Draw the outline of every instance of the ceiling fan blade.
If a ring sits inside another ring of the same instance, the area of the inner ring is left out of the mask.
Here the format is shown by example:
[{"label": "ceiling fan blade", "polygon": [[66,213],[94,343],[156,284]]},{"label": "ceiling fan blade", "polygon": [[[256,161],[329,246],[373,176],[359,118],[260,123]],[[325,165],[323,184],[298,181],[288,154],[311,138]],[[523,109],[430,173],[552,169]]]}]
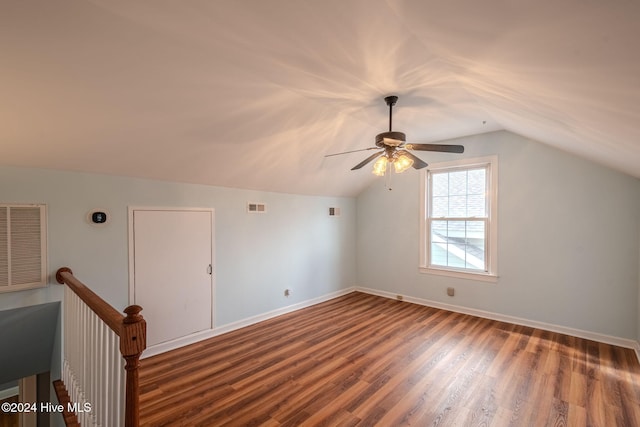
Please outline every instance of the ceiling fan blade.
[{"label": "ceiling fan blade", "polygon": [[420,169],[428,166],[428,164],[413,154],[408,151],[402,150],[400,152],[413,160],[413,165],[411,166],[415,169]]},{"label": "ceiling fan blade", "polygon": [[380,151],[380,152],[375,153],[364,160],[352,168],[351,170],[356,170],[361,168],[375,159],[384,153],[384,151]]},{"label": "ceiling fan blade", "polygon": [[433,144],[405,144],[404,148],[411,150],[424,151],[442,152],[457,153],[464,153],[464,146],[460,145]]},{"label": "ceiling fan blade", "polygon": [[362,149],[348,151],[337,153],[330,154],[323,156],[325,157],[329,157],[334,156],[351,153],[365,151],[375,149],[379,149],[379,147],[371,147]]}]

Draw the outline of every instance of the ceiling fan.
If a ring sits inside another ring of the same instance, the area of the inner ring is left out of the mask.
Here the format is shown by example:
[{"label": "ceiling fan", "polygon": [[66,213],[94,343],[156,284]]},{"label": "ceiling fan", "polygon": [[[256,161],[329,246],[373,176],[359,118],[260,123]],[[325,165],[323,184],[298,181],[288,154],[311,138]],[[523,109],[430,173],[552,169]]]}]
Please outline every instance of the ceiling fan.
[{"label": "ceiling fan", "polygon": [[403,132],[392,131],[392,109],[398,100],[398,96],[388,96],[383,99],[389,107],[389,131],[378,134],[375,138],[375,147],[371,147],[367,148],[326,155],[327,157],[368,150],[383,149],[368,157],[356,165],[350,170],[356,170],[361,168],[367,164],[378,158],[373,167],[373,174],[380,176],[384,176],[387,170],[387,164],[392,163],[397,174],[401,173],[412,167],[415,169],[420,169],[429,165],[408,150],[459,153],[464,153],[464,146],[460,145],[430,144],[420,144],[406,143],[406,136]]}]

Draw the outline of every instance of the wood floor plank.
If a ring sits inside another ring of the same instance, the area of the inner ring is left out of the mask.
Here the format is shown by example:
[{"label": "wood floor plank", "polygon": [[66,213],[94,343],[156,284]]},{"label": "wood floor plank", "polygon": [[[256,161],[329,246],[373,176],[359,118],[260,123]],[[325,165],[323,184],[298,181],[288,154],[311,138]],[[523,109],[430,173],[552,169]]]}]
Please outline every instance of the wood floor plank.
[{"label": "wood floor plank", "polygon": [[142,360],[140,373],[141,397],[141,424],[145,426],[373,426],[429,425],[494,426],[640,426],[640,366],[632,350],[527,327],[509,324],[355,292],[344,296],[169,352]]}]

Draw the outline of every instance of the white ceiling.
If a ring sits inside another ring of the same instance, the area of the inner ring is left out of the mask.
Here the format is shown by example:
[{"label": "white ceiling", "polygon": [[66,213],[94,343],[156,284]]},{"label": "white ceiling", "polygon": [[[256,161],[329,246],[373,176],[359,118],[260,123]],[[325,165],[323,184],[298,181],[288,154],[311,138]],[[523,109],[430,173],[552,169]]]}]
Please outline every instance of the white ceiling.
[{"label": "white ceiling", "polygon": [[[486,1],[351,0],[140,0],[2,0],[0,4],[0,164],[82,171],[302,194],[354,196],[374,179],[369,167],[354,172],[348,170],[370,153],[366,152],[323,158],[327,154],[373,146],[375,134],[387,130],[387,108],[381,98],[392,93],[401,96],[394,114],[394,130],[404,131],[412,142],[428,142],[500,129],[506,129],[640,177],[640,7],[638,0]],[[429,153],[418,154],[428,163]]]}]

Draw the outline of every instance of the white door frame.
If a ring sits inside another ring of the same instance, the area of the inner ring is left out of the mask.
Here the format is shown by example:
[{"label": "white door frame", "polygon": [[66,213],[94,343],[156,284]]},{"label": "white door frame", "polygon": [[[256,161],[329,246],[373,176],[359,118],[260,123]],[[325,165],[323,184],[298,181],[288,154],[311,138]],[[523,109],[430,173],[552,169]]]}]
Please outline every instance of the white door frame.
[{"label": "white door frame", "polygon": [[[216,274],[215,257],[215,208],[181,207],[134,206],[133,206],[128,206],[128,230],[129,286],[129,304],[135,304],[135,267],[134,234],[134,211],[168,211],[185,212],[202,211],[211,213],[211,263],[212,267],[211,278],[211,329],[193,334],[193,336],[183,337],[172,341],[148,348],[142,357],[146,357],[156,354],[175,348],[195,342],[207,337],[215,327],[215,296],[216,282],[215,278]],[[142,314],[144,318],[144,306]]]}]

